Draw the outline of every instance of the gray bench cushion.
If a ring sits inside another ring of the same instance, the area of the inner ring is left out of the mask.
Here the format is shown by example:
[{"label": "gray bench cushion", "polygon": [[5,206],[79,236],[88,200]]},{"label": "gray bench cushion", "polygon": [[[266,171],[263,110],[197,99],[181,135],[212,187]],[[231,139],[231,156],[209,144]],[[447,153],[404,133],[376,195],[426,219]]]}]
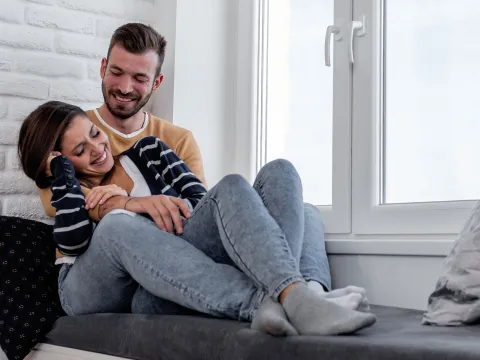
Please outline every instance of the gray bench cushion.
[{"label": "gray bench cushion", "polygon": [[121,314],[107,314],[60,318],[46,338],[46,342],[57,345],[95,352],[142,360],[159,359],[196,359],[261,360],[269,358],[276,359],[341,359],[371,360],[375,359],[404,360],[480,359],[480,326],[450,328],[425,326],[421,326],[422,312],[386,307],[372,307],[373,312],[378,315],[378,323],[371,328],[352,336],[275,338],[268,335],[250,330],[248,324],[232,321],[190,316],[160,316]]}]

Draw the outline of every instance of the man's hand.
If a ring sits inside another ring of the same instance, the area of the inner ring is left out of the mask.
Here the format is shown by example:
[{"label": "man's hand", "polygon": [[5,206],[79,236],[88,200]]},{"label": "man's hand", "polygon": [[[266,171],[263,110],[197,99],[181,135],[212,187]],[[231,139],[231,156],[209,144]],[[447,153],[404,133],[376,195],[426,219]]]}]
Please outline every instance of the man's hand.
[{"label": "man's hand", "polygon": [[52,175],[50,167],[51,162],[53,159],[54,158],[61,155],[61,153],[56,151],[52,151],[49,156],[47,160],[45,169],[45,173],[47,177],[51,177]]},{"label": "man's hand", "polygon": [[174,228],[177,234],[183,234],[183,220],[181,217],[181,212],[185,218],[189,218],[191,215],[187,205],[182,199],[174,197],[162,195],[156,195],[154,196],[131,198],[126,205],[125,209],[137,213],[147,213],[155,222],[159,228],[170,233],[174,233]]},{"label": "man's hand", "polygon": [[128,193],[120,187],[114,184],[109,184],[111,185],[98,186],[91,189],[88,193],[85,199],[85,209],[87,210],[95,208],[98,204],[102,205],[107,200],[114,196],[128,196]]}]

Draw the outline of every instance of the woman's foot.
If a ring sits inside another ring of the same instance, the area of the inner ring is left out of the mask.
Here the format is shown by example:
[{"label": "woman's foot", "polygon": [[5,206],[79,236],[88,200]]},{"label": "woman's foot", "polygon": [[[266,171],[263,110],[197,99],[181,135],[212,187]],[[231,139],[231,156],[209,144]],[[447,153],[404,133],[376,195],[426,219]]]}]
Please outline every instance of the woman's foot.
[{"label": "woman's foot", "polygon": [[376,322],[376,317],[372,314],[359,312],[340,306],[324,297],[323,298],[303,284],[299,283],[289,289],[282,303],[291,325],[293,325],[301,335],[328,335],[349,334],[370,326]]},{"label": "woman's foot", "polygon": [[275,336],[291,336],[298,335],[298,333],[294,327],[290,323],[282,305],[268,297],[264,300],[251,324],[252,329],[265,332]]},{"label": "woman's foot", "polygon": [[364,312],[369,312],[370,310],[369,304],[368,300],[366,296],[366,290],[363,288],[355,286],[349,286],[342,288],[333,290],[330,292],[325,292],[324,288],[319,282],[313,281],[308,281],[307,286],[312,290],[318,295],[343,307],[353,310]]}]

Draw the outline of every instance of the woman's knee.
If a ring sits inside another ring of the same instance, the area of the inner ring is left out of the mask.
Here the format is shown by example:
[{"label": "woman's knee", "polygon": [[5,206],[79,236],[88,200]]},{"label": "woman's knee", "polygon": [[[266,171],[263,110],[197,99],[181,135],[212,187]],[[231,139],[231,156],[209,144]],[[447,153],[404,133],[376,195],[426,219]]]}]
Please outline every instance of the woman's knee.
[{"label": "woman's knee", "polygon": [[285,159],[277,159],[272,161],[271,161],[264,165],[260,171],[259,174],[266,173],[285,176],[287,174],[293,174],[297,175],[298,174],[296,169],[294,165],[289,161]]},{"label": "woman's knee", "polygon": [[291,186],[294,186],[295,183],[301,187],[301,182],[300,177],[296,169],[293,164],[289,161],[284,159],[277,159],[265,164],[259,172],[256,178],[255,182],[254,187],[257,187],[262,184],[287,183]]},{"label": "woman's knee", "polygon": [[252,188],[251,187],[247,180],[242,176],[238,174],[231,174],[224,176],[219,182],[216,187],[221,189],[222,190],[232,189],[235,190],[241,189]]},{"label": "woman's knee", "polygon": [[309,203],[304,203],[305,219],[311,221],[315,221],[313,222],[324,229],[325,228],[322,216],[320,211],[316,206]]},{"label": "woman's knee", "polygon": [[111,245],[114,239],[118,243],[124,239],[128,241],[128,239],[136,238],[139,234],[139,230],[143,228],[145,224],[142,223],[141,220],[147,220],[138,215],[123,213],[109,213],[99,223],[96,228],[92,237],[91,246],[105,243]]},{"label": "woman's knee", "polygon": [[95,233],[110,233],[120,231],[122,232],[135,226],[136,223],[138,223],[139,216],[132,213],[132,214],[124,212],[114,212],[108,214],[104,216],[95,229]]},{"label": "woman's knee", "polygon": [[211,197],[218,200],[221,199],[227,199],[228,201],[232,201],[232,199],[240,198],[245,199],[249,194],[253,194],[255,191],[245,178],[238,174],[229,174],[222,178],[215,186],[211,191]]}]

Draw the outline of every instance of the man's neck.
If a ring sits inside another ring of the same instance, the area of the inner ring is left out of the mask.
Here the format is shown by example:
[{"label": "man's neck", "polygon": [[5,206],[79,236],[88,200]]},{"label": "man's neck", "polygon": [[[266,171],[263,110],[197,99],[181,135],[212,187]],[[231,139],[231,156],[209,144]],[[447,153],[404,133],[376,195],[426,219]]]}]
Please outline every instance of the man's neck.
[{"label": "man's neck", "polygon": [[127,119],[120,119],[114,116],[108,109],[104,103],[98,110],[99,114],[106,123],[115,129],[124,134],[130,134],[142,128],[145,118],[144,112],[140,111],[131,117]]}]

